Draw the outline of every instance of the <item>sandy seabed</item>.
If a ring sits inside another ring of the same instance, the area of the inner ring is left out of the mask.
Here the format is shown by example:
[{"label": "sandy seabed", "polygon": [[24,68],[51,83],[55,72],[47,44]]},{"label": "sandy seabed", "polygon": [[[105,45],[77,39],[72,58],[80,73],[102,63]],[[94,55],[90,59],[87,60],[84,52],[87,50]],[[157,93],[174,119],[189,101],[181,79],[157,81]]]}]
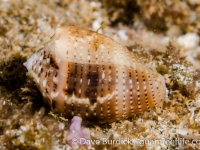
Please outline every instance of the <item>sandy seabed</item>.
[{"label": "sandy seabed", "polygon": [[[0,149],[5,150],[17,149],[22,150],[66,150],[72,148],[64,141],[71,121],[66,118],[63,118],[50,112],[49,108],[44,104],[40,93],[32,81],[26,77],[26,68],[22,65],[28,57],[48,42],[58,26],[71,25],[87,28],[95,31],[104,23],[99,32],[111,38],[125,46],[147,64],[152,66],[165,78],[166,86],[166,97],[162,108],[156,107],[127,119],[107,124],[99,125],[92,125],[82,124],[90,130],[91,140],[87,141],[83,139],[80,142],[91,144],[91,149],[107,149],[111,150],[115,149],[136,149],[147,150],[182,149],[193,150],[200,148],[200,135],[199,131],[200,123],[200,100],[199,81],[200,73],[199,69],[200,53],[199,40],[200,18],[200,2],[197,0],[165,0],[157,2],[156,0],[147,0],[143,1],[137,0],[125,0],[119,1],[109,0],[65,0],[61,1],[57,0],[31,0],[27,1],[23,0],[0,0]],[[88,147],[83,146],[78,149],[88,149]]]}]

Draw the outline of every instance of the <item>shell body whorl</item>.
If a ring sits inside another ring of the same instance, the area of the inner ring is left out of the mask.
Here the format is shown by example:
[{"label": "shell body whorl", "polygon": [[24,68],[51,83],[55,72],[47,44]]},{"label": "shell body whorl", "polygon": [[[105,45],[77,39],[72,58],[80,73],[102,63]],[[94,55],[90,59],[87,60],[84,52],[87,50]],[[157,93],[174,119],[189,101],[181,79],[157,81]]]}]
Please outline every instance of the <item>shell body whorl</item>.
[{"label": "shell body whorl", "polygon": [[76,115],[82,117],[84,121],[99,123],[111,122],[134,115],[136,113],[144,111],[152,107],[157,103],[164,99],[165,93],[165,84],[163,78],[156,72],[145,65],[127,49],[111,39],[105,36],[89,30],[70,26],[68,27],[62,27],[57,29],[55,34],[51,39],[51,41],[44,46],[44,48],[38,51],[27,60],[26,65],[30,75],[31,75],[42,93],[45,100],[51,107],[54,110],[69,118],[71,118]]}]

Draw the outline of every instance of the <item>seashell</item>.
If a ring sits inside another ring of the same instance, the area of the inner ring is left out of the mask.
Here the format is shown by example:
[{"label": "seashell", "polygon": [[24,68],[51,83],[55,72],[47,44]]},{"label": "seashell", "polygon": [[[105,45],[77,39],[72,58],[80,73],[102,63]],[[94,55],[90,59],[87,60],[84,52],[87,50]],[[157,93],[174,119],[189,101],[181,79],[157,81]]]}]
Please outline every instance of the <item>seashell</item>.
[{"label": "seashell", "polygon": [[25,64],[28,70],[28,74],[32,76],[43,96],[45,101],[50,105],[51,109],[63,115],[68,118],[72,118],[74,116],[79,116],[86,122],[100,123],[111,122],[129,117],[135,114],[149,109],[165,98],[165,83],[162,76],[144,64],[132,53],[123,46],[109,38],[96,32],[85,29],[72,26],[62,27],[57,29],[55,35],[52,37],[50,42],[45,44],[43,48],[36,52],[29,58]]}]

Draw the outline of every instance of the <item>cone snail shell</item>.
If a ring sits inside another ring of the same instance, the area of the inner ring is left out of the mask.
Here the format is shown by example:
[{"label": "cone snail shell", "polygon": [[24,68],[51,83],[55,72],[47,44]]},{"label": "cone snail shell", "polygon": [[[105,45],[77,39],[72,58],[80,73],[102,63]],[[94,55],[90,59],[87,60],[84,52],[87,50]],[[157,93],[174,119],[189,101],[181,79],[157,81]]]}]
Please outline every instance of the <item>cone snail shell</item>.
[{"label": "cone snail shell", "polygon": [[162,76],[144,64],[126,48],[109,38],[96,32],[85,29],[72,26],[62,27],[57,29],[55,34],[51,39],[43,48],[36,52],[29,58],[25,64],[28,70],[28,74],[32,76],[43,96],[45,101],[50,105],[51,109],[57,112],[62,113],[65,117],[70,118],[74,116],[81,116],[86,122],[100,123],[111,122],[129,117],[139,112],[141,112],[151,108],[164,99],[165,95],[165,84]]}]

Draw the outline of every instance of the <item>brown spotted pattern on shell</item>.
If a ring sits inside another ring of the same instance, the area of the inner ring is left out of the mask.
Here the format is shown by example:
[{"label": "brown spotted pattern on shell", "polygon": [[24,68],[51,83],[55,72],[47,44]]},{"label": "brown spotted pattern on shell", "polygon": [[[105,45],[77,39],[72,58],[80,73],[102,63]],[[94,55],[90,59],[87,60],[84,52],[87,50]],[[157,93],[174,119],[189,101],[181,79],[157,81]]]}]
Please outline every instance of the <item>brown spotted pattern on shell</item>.
[{"label": "brown spotted pattern on shell", "polygon": [[146,110],[154,106],[159,102],[163,100],[165,96],[165,86],[163,78],[156,72],[144,64],[132,53],[120,44],[105,36],[89,30],[72,26],[67,27],[62,27],[57,29],[55,35],[52,37],[50,42],[45,45],[43,49],[39,50],[30,57],[25,64],[30,74],[38,86],[43,95],[44,99],[51,107],[55,111],[60,113],[69,118],[76,116],[82,117],[84,121],[100,123],[110,122],[129,117],[135,114]]}]

